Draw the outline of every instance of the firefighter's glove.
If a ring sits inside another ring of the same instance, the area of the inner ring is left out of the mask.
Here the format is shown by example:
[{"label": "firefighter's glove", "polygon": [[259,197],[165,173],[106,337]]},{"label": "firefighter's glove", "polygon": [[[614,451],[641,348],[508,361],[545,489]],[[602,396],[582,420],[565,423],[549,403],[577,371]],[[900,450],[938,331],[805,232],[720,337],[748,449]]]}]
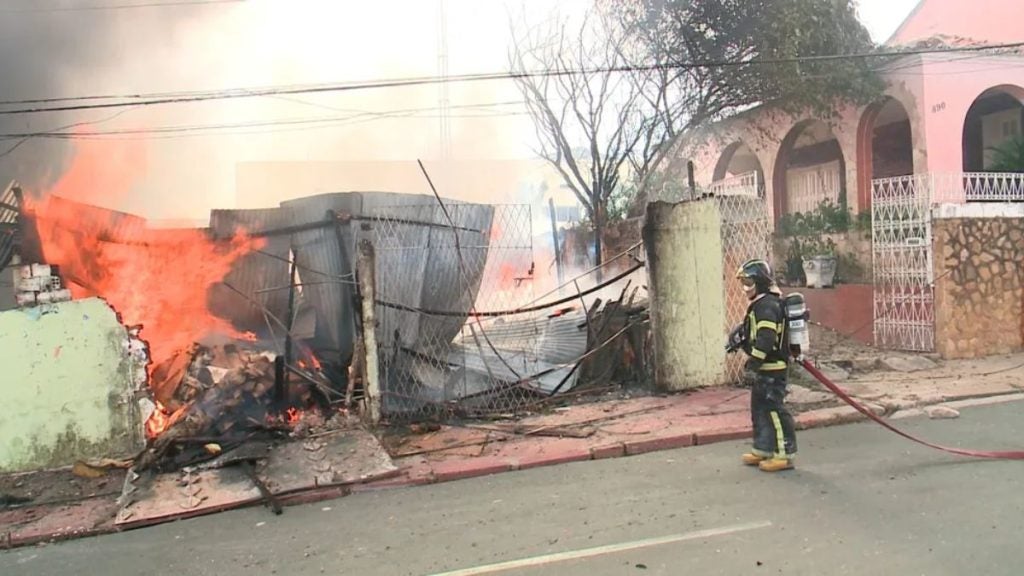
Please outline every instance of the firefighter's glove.
[{"label": "firefighter's glove", "polygon": [[743,347],[746,341],[744,328],[742,324],[739,324],[729,335],[726,346],[726,352],[731,353]]}]

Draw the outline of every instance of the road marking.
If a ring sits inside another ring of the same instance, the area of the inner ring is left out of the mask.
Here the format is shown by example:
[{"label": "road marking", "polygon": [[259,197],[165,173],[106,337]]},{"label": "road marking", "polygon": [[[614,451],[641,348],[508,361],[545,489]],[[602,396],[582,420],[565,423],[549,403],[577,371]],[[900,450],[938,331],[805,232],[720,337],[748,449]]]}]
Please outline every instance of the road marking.
[{"label": "road marking", "polygon": [[773,524],[769,520],[690,532],[617,544],[544,555],[434,574],[430,576],[474,576],[505,571],[513,569],[538,566],[571,560],[575,560],[680,542],[726,535],[769,527]]}]

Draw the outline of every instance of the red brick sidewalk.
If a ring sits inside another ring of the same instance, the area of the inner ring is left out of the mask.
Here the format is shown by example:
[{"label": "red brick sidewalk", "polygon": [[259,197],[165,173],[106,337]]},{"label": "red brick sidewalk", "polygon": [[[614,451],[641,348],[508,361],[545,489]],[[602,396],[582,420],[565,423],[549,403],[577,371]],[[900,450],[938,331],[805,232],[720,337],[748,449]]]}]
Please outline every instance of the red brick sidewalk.
[{"label": "red brick sidewalk", "polygon": [[411,437],[391,450],[395,461],[404,471],[399,477],[359,486],[356,491],[440,482],[563,463],[632,455],[750,437],[749,391],[717,388],[668,397],[650,397],[613,401],[577,406],[548,415],[527,418],[518,422],[515,433],[501,426],[444,427],[438,431]]}]

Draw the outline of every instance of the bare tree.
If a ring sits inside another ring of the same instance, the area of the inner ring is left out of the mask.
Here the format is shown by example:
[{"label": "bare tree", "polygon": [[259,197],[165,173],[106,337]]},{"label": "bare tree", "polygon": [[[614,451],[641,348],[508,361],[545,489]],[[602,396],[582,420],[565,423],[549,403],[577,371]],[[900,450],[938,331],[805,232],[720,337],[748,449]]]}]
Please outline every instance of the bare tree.
[{"label": "bare tree", "polygon": [[642,204],[653,185],[672,179],[663,166],[678,142],[697,129],[750,107],[765,105],[795,109],[814,108],[820,115],[835,110],[839,101],[868,102],[880,95],[882,84],[863,58],[800,62],[805,56],[865,53],[872,48],[869,36],[858,21],[853,0],[725,0],[713,2],[693,0],[609,0],[576,22],[560,17],[516,37],[510,64],[534,122],[539,142],[538,154],[552,164],[586,209],[594,230],[598,263],[602,262],[602,235],[608,220],[608,200],[622,186]]},{"label": "bare tree", "polygon": [[627,34],[606,15],[590,11],[577,24],[563,18],[556,18],[516,39],[511,56],[511,65],[535,125],[539,146],[536,152],[555,168],[586,210],[594,231],[597,263],[603,262],[603,231],[607,223],[609,198],[632,171],[645,169],[669,136],[654,106],[668,99],[648,84],[657,75],[645,75],[642,80],[631,72]]}]

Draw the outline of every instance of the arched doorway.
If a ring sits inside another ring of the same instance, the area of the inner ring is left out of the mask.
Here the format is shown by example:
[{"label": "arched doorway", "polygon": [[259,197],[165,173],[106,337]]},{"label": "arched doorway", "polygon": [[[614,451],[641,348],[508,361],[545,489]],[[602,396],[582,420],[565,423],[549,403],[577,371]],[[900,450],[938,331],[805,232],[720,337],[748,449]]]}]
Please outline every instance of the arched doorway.
[{"label": "arched doorway", "polygon": [[909,175],[914,173],[913,150],[913,133],[908,112],[900,101],[889,96],[884,100],[868,107],[863,114],[858,129],[858,207],[862,213],[870,208],[872,180]]},{"label": "arched doorway", "polygon": [[758,197],[764,197],[764,173],[759,159],[743,141],[736,141],[724,149],[715,166],[713,177],[713,185],[751,175],[755,175],[751,180],[755,184]]},{"label": "arched doorway", "polygon": [[998,148],[1007,149],[1016,142],[1020,142],[1024,134],[1024,89],[1010,84],[987,89],[974,100],[965,117],[962,137],[963,165],[963,172],[985,172],[992,171],[1015,172],[1024,172],[1024,166],[1018,166],[1014,169],[1000,161]]},{"label": "arched doorway", "polygon": [[776,220],[787,214],[812,212],[824,201],[846,206],[846,171],[845,160],[839,142],[828,125],[821,121],[808,119],[798,122],[787,134],[783,140],[776,158],[773,180],[775,215]]}]

